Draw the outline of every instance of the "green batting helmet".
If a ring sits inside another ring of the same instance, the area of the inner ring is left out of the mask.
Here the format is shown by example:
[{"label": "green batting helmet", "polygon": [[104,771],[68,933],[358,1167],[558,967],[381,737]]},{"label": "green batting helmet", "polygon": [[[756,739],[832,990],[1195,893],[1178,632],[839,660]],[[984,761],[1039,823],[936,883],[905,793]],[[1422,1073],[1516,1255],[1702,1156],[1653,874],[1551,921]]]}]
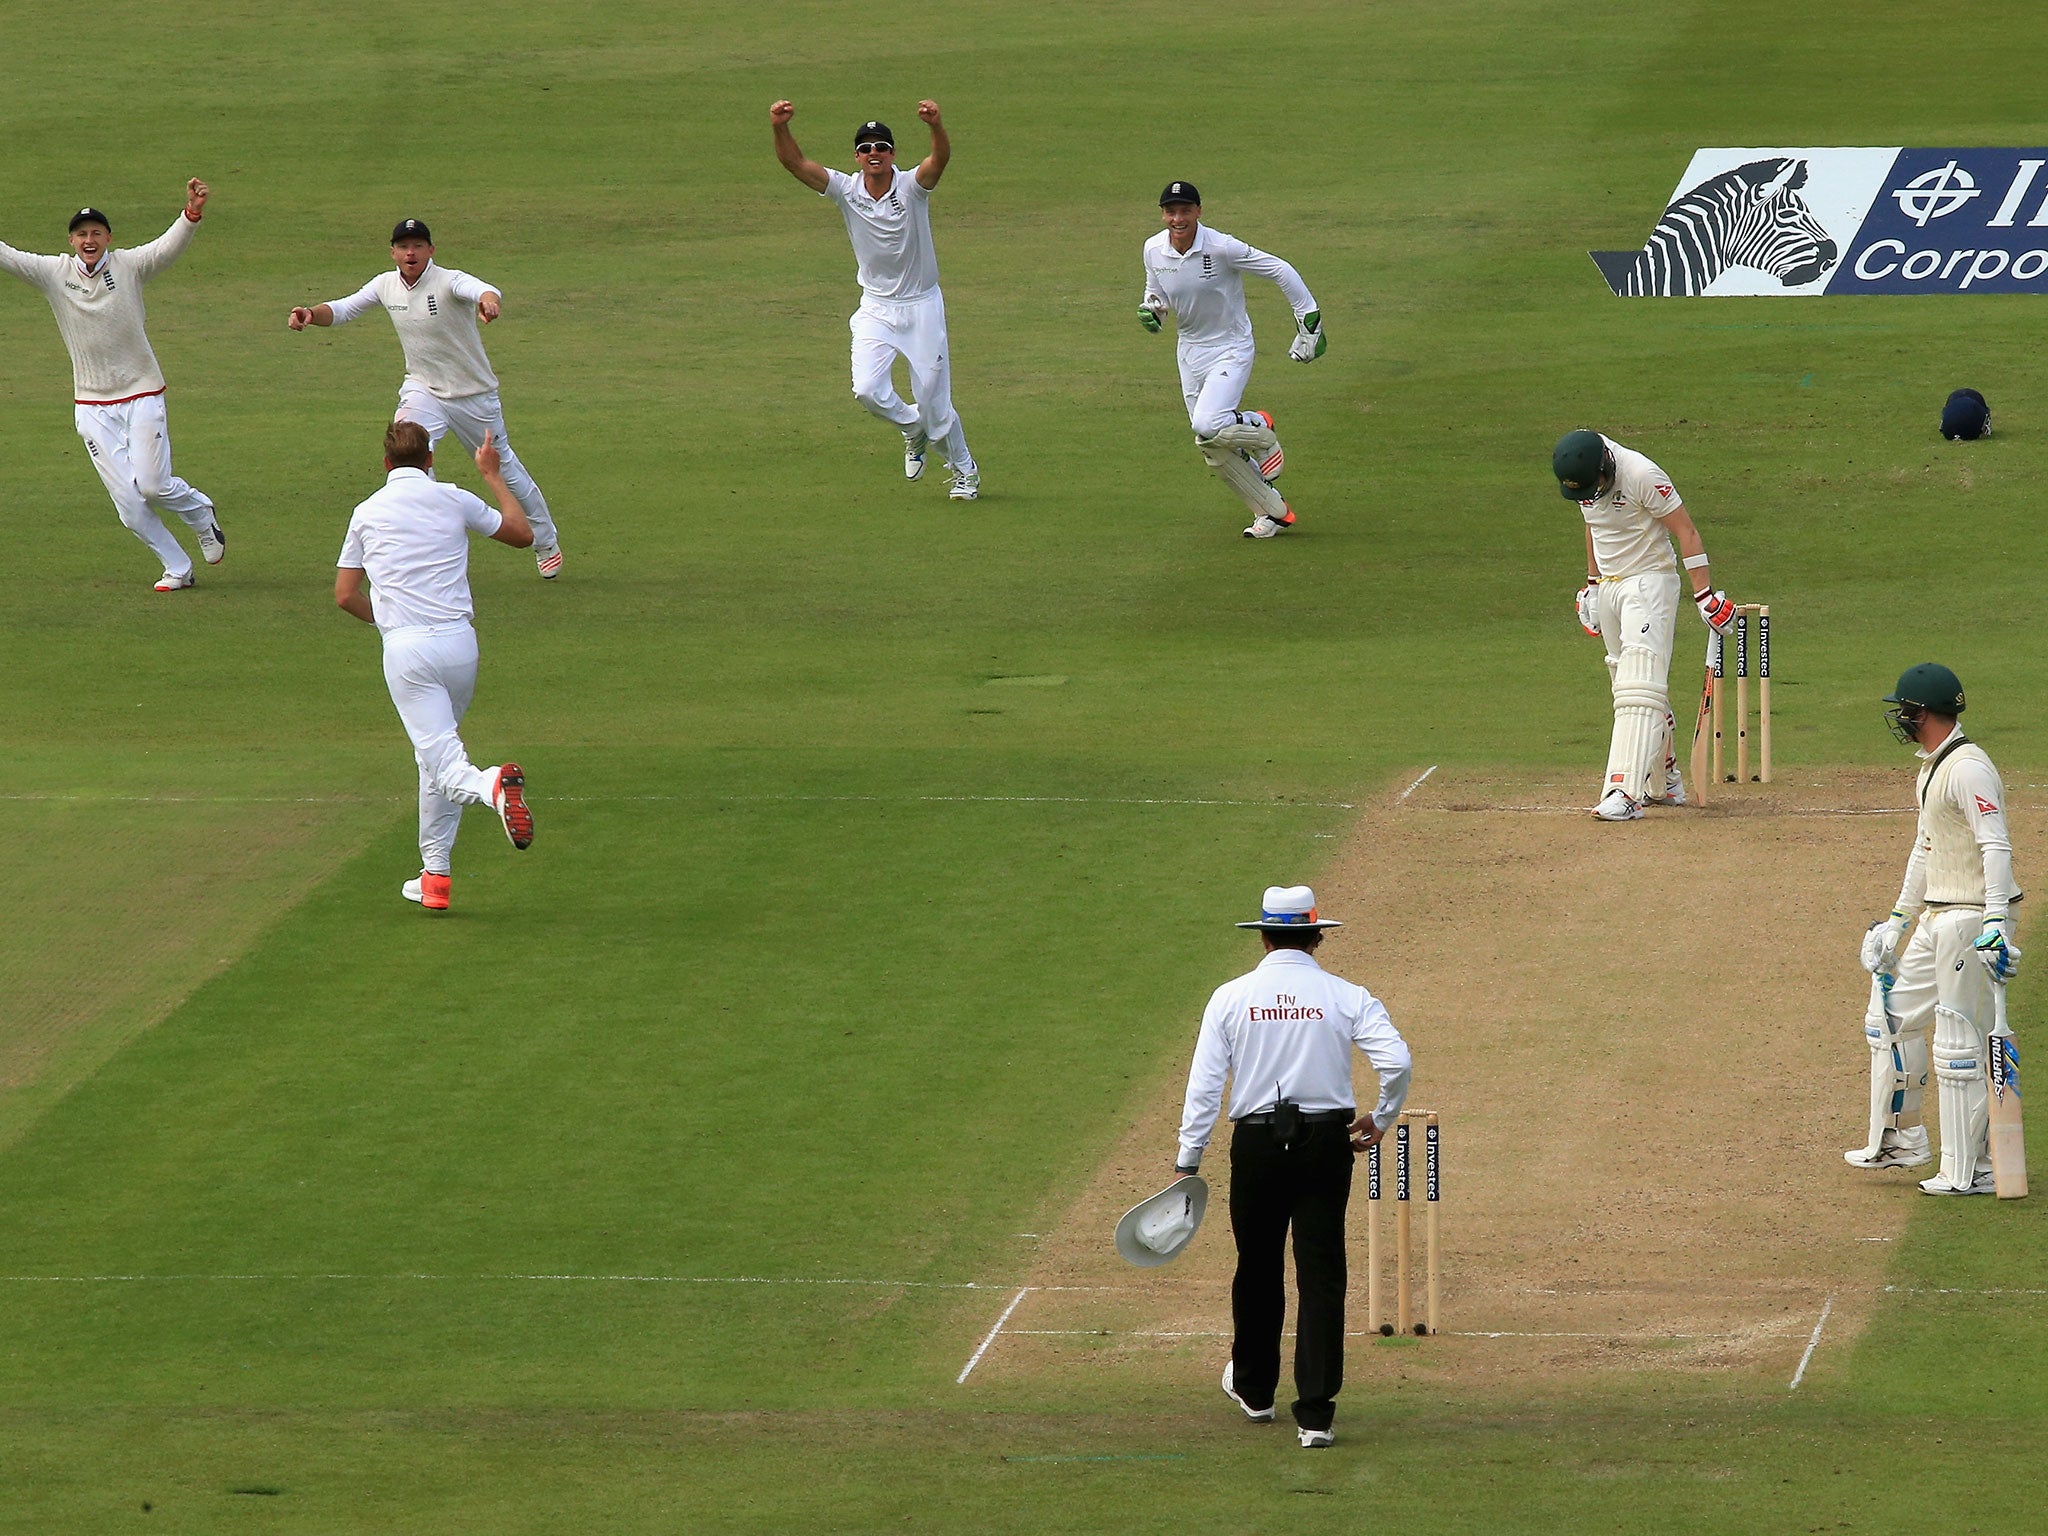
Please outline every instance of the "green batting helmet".
[{"label": "green batting helmet", "polygon": [[1599,495],[1602,479],[1613,472],[1612,454],[1601,434],[1589,429],[1579,429],[1568,433],[1558,441],[1553,453],[1553,471],[1560,483],[1560,490],[1565,499],[1577,502],[1589,501]]},{"label": "green batting helmet", "polygon": [[1965,710],[1965,692],[1955,673],[1946,666],[1931,662],[1918,664],[1907,669],[1900,677],[1894,692],[1884,697],[1886,703],[1914,705],[1934,713],[1954,717]]}]

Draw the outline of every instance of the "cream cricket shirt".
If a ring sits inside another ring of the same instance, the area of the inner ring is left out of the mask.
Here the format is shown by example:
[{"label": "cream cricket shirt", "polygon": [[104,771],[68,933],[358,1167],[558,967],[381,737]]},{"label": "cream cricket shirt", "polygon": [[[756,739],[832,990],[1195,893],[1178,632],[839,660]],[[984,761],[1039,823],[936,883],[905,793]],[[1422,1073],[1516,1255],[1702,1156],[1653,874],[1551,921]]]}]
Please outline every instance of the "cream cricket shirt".
[{"label": "cream cricket shirt", "polygon": [[1615,460],[1614,484],[1606,495],[1580,504],[1586,524],[1591,528],[1596,565],[1602,578],[1617,579],[1647,574],[1675,573],[1678,568],[1664,518],[1682,506],[1681,498],[1662,470],[1650,458],[1603,437]]},{"label": "cream cricket shirt", "polygon": [[938,289],[938,269],[929,218],[930,191],[918,183],[914,170],[897,169],[891,187],[878,199],[869,197],[862,177],[828,169],[825,196],[839,205],[856,257],[860,284],[867,297],[898,302],[921,298]]},{"label": "cream cricket shirt", "polygon": [[482,345],[475,306],[484,293],[502,291],[466,273],[431,262],[410,288],[396,269],[384,272],[349,297],[329,302],[337,327],[381,304],[387,311],[401,342],[407,368],[407,382],[416,382],[440,399],[456,399],[494,391],[499,383]]},{"label": "cream cricket shirt", "polygon": [[74,367],[74,398],[76,404],[115,404],[163,392],[166,383],[146,336],[143,285],[174,262],[187,246],[197,225],[181,211],[166,234],[140,248],[107,250],[96,268],[87,271],[74,254],[55,256],[24,253],[0,242],[0,266],[43,292],[52,309]]},{"label": "cream cricket shirt", "polygon": [[1229,1119],[1269,1111],[1283,1098],[1309,1111],[1355,1108],[1350,1050],[1366,1053],[1380,1080],[1375,1123],[1390,1126],[1407,1097],[1412,1057],[1383,1005],[1365,989],[1327,972],[1305,951],[1281,949],[1269,952],[1255,970],[1216,989],[1204,1014],[1189,1078],[1180,1133],[1180,1167],[1197,1167],[1214,1128],[1227,1076],[1230,1083]]},{"label": "cream cricket shirt", "polygon": [[1185,254],[1172,249],[1169,231],[1161,230],[1146,241],[1142,255],[1147,295],[1163,297],[1174,312],[1180,345],[1190,348],[1252,343],[1253,333],[1245,300],[1242,273],[1249,272],[1276,282],[1297,318],[1317,308],[1314,298],[1294,268],[1286,262],[1206,225],[1198,225],[1191,247]]},{"label": "cream cricket shirt", "polygon": [[1983,906],[1986,916],[2006,916],[2018,896],[2001,779],[1986,753],[1967,739],[1952,751],[1946,751],[1959,729],[1933,753],[1921,752],[1926,761],[1916,779],[1921,799],[1917,834],[1898,908],[1903,912],[1916,913],[1923,903]]},{"label": "cream cricket shirt", "polygon": [[390,471],[386,486],[358,505],[351,518],[337,566],[364,570],[370,582],[373,611],[380,632],[470,622],[474,608],[466,576],[470,534],[494,535],[503,523],[502,514],[468,491],[433,480],[422,469],[400,468]]}]

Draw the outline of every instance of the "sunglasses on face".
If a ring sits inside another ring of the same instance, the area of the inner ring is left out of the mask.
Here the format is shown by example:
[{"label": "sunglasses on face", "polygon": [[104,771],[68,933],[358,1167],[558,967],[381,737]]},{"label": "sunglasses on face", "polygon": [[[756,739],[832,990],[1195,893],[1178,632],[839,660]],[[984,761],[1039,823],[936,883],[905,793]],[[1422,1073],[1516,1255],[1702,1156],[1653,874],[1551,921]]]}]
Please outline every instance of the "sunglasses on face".
[{"label": "sunglasses on face", "polygon": [[886,143],[875,142],[856,144],[856,152],[860,154],[866,154],[878,152],[893,152],[893,145]]}]

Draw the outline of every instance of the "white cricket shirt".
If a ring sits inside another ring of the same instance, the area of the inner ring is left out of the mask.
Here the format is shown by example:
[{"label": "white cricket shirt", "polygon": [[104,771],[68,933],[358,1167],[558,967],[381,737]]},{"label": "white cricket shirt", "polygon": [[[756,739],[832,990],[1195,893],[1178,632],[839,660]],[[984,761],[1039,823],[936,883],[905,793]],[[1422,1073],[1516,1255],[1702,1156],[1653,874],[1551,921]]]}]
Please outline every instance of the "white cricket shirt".
[{"label": "white cricket shirt", "polygon": [[43,292],[52,309],[74,367],[74,401],[79,404],[113,404],[164,392],[165,380],[146,336],[143,285],[175,261],[187,246],[197,225],[181,211],[164,235],[142,247],[109,249],[95,268],[85,269],[74,253],[57,256],[26,253],[0,242],[0,266]]},{"label": "white cricket shirt", "polygon": [[1163,229],[1145,241],[1142,255],[1147,296],[1164,297],[1174,314],[1182,347],[1199,347],[1252,342],[1253,333],[1244,295],[1242,273],[1249,272],[1276,282],[1297,318],[1319,307],[1296,270],[1285,261],[1205,225],[1198,225],[1190,249],[1184,254],[1173,249],[1169,232]]},{"label": "white cricket shirt", "polygon": [[1229,1119],[1269,1111],[1284,1098],[1309,1111],[1355,1108],[1350,1050],[1363,1051],[1380,1078],[1375,1123],[1390,1127],[1407,1097],[1412,1057],[1383,1005],[1365,989],[1327,972],[1305,951],[1279,949],[1269,952],[1255,970],[1216,989],[1204,1014],[1187,1086],[1180,1134],[1179,1166],[1197,1166],[1213,1130],[1228,1077],[1230,1086]]},{"label": "white cricket shirt", "polygon": [[828,169],[824,195],[839,205],[856,257],[860,285],[868,297],[895,302],[920,298],[938,289],[938,270],[929,217],[930,190],[919,184],[914,171],[898,168],[891,187],[878,199],[869,197],[863,177]]},{"label": "white cricket shirt", "polygon": [[1960,732],[1960,727],[1933,752],[1919,752],[1924,761],[1916,782],[1921,799],[1916,839],[1899,905],[1901,912],[1916,912],[1923,902],[1948,905],[1982,905],[1988,915],[2005,916],[2018,896],[2001,779],[1983,748],[1967,740],[1944,755],[1944,751]]},{"label": "white cricket shirt", "polygon": [[470,622],[473,604],[466,576],[470,534],[493,536],[503,523],[502,514],[465,489],[433,480],[423,470],[403,467],[392,470],[384,487],[355,507],[337,565],[366,571],[370,584],[373,610],[379,632]]},{"label": "white cricket shirt", "polygon": [[1580,504],[1586,524],[1591,528],[1596,567],[1603,578],[1616,579],[1647,574],[1674,573],[1678,568],[1664,518],[1682,506],[1682,500],[1664,472],[1651,459],[1602,436],[1615,461],[1614,484],[1604,496]]},{"label": "white cricket shirt", "polygon": [[494,391],[499,385],[481,341],[476,305],[484,293],[502,291],[464,272],[430,263],[410,288],[396,268],[379,275],[349,297],[330,301],[334,325],[342,325],[380,304],[387,311],[401,342],[410,382],[416,382],[440,399],[455,399]]}]

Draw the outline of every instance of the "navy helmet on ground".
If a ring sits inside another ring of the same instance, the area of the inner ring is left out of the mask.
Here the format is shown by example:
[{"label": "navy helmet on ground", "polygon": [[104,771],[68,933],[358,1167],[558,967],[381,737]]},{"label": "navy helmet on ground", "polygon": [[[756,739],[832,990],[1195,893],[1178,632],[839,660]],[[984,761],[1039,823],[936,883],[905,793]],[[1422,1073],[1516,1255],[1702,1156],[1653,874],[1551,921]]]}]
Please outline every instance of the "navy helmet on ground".
[{"label": "navy helmet on ground", "polygon": [[1941,435],[1948,440],[1974,440],[1991,434],[1991,414],[1983,395],[1975,389],[1965,388],[1954,391],[1947,399],[1941,417]]}]

